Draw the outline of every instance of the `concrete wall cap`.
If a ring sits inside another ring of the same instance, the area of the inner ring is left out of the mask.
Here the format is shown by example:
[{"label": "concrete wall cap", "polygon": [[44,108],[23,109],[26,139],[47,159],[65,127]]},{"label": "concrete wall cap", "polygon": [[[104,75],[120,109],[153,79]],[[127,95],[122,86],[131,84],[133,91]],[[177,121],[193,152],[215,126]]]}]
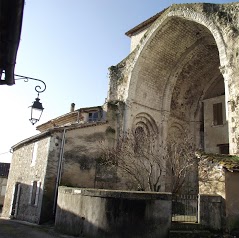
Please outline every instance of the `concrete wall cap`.
[{"label": "concrete wall cap", "polygon": [[141,191],[134,191],[114,190],[95,189],[81,188],[76,188],[64,187],[60,186],[58,191],[60,192],[58,193],[64,193],[69,194],[86,196],[97,197],[102,197],[109,198],[107,197],[115,198],[119,198],[134,199],[139,200],[144,199],[155,200],[153,199],[167,200],[171,199],[172,195],[171,193],[163,192],[153,192],[147,191],[149,192]]}]

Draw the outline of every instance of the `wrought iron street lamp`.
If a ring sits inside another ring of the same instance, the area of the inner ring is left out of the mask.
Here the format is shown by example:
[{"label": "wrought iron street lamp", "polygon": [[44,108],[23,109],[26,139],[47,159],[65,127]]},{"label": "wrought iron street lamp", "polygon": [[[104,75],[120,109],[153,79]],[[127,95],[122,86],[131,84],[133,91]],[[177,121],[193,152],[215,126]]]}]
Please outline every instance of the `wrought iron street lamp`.
[{"label": "wrought iron street lamp", "polygon": [[38,81],[42,83],[44,87],[42,89],[42,87],[38,85],[35,87],[35,91],[38,93],[37,97],[31,106],[29,106],[31,109],[31,118],[29,119],[32,124],[33,125],[39,121],[41,117],[42,113],[44,109],[41,102],[40,101],[39,94],[45,91],[46,90],[46,86],[45,82],[39,79],[37,79],[20,75],[16,75],[15,73],[15,80],[19,80],[24,79],[25,82],[28,82],[30,80]]},{"label": "wrought iron street lamp", "polygon": [[42,113],[44,109],[42,105],[42,103],[40,103],[40,100],[38,96],[33,103],[32,106],[28,106],[31,108],[31,118],[29,119],[32,124],[33,125],[39,121],[41,117]]}]

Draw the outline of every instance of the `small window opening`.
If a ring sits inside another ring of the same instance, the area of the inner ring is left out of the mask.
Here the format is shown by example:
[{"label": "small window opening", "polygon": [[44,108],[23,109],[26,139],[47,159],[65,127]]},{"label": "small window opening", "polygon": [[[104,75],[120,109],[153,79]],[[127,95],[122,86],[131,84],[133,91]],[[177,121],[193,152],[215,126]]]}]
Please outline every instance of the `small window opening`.
[{"label": "small window opening", "polygon": [[37,157],[38,143],[39,142],[35,142],[34,145],[33,149],[32,156],[31,166],[34,166],[36,162]]},{"label": "small window opening", "polygon": [[89,114],[89,120],[87,121],[92,122],[100,120],[99,119],[99,113],[97,112],[92,112],[90,113]]}]

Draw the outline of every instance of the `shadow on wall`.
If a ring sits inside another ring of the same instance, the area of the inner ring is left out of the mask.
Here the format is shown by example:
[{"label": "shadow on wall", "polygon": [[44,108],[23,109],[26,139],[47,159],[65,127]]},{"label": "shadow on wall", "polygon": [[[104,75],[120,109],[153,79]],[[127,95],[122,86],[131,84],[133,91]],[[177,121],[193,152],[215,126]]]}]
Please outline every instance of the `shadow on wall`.
[{"label": "shadow on wall", "polygon": [[[102,228],[88,221],[86,217],[82,217],[78,215],[65,210],[58,207],[58,215],[63,216],[66,221],[65,225],[56,223],[56,230],[62,233],[76,236],[91,237],[120,237],[149,237],[144,234],[147,233],[148,235],[151,233],[149,229],[145,233],[145,227],[148,227],[149,224],[145,224],[145,213],[146,205],[145,201],[127,200],[123,202],[118,199],[117,198],[114,202],[111,198],[111,201],[107,203],[106,210],[109,211],[105,213],[106,217],[102,214],[102,218],[106,220],[104,225],[106,225],[108,229]],[[153,224],[151,224],[152,228],[153,230]]]},{"label": "shadow on wall", "polygon": [[55,222],[55,229],[59,232],[75,236],[94,237],[99,237],[103,238],[110,237],[118,238],[123,237],[127,238],[140,237],[149,238],[160,237],[162,238],[167,237],[171,222],[171,194],[151,194],[104,190],[90,189],[82,189],[59,187],[58,203]]}]

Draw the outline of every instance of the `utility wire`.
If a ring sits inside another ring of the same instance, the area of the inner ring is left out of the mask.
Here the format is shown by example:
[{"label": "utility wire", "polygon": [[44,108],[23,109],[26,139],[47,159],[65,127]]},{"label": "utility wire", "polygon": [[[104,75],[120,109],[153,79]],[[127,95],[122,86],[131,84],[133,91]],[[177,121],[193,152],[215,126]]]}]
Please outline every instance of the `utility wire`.
[{"label": "utility wire", "polygon": [[9,151],[1,153],[0,152],[0,156],[11,152]]}]

